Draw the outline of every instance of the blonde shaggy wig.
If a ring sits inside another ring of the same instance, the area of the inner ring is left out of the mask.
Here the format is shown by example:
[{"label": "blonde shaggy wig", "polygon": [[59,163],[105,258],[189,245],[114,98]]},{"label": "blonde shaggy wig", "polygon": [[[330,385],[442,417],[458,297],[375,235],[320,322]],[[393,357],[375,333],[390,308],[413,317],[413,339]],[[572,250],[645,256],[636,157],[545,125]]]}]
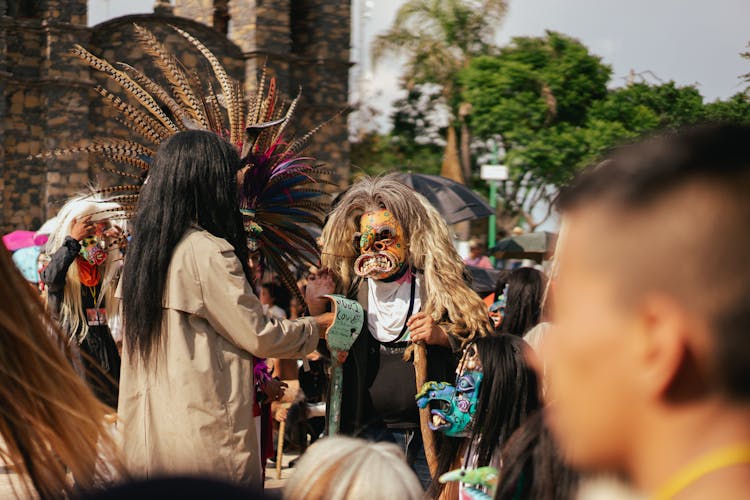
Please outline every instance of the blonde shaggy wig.
[{"label": "blonde shaggy wig", "polygon": [[322,234],[322,266],[331,269],[338,277],[343,292],[351,296],[355,282],[354,263],[359,254],[353,243],[354,234],[359,230],[359,219],[363,213],[384,208],[390,210],[403,227],[407,250],[407,260],[412,267],[423,272],[427,298],[422,310],[438,322],[451,324],[449,333],[463,342],[491,332],[486,305],[467,284],[464,277],[465,266],[453,245],[448,227],[440,214],[425,198],[397,180],[393,174],[381,177],[366,177],[359,180],[343,195],[330,215]]},{"label": "blonde shaggy wig", "polygon": [[[109,220],[120,207],[117,203],[109,202],[97,195],[83,194],[71,198],[60,210],[57,216],[57,226],[51,234],[46,245],[46,253],[51,257],[63,244],[66,237],[70,235],[72,226],[76,219],[91,216],[91,221],[100,221]],[[88,325],[82,305],[81,286],[76,261],[68,268],[59,318],[61,324],[71,335],[78,331],[77,343],[83,342],[88,333]],[[97,308],[103,301],[110,322],[118,313],[115,303],[114,293],[116,289],[113,285],[120,267],[112,261],[119,258],[119,252],[115,253],[108,251],[106,260],[102,266],[102,277],[101,294],[98,299]]]}]

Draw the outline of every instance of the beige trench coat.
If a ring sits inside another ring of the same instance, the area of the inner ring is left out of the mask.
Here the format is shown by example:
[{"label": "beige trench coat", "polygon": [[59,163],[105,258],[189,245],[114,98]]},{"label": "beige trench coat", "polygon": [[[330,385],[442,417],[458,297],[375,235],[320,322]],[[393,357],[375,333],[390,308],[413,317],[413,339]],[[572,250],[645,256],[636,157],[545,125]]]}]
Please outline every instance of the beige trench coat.
[{"label": "beige trench coat", "polygon": [[176,247],[167,274],[160,344],[147,364],[137,356],[131,357],[124,345],[118,412],[125,467],[134,478],[143,478],[170,475],[202,475],[262,487],[259,449],[253,419],[254,382],[252,356],[290,358],[301,357],[315,349],[318,339],[318,328],[311,318],[289,321],[267,320],[263,315],[262,307],[246,280],[239,260],[228,242],[200,229],[190,229]]}]

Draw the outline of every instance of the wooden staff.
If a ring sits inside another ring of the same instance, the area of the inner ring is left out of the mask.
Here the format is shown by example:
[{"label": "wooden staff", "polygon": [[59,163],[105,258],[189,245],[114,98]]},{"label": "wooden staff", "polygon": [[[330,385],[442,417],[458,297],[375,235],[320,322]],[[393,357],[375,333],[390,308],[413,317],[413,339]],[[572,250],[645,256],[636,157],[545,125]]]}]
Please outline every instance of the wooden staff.
[{"label": "wooden staff", "polygon": [[[420,420],[420,426],[427,463],[432,477],[435,477],[438,465],[435,440],[433,432],[429,427],[430,415],[430,409],[427,407],[419,410]],[[414,363],[416,375],[416,389],[418,393],[427,381],[427,361],[426,348],[423,342],[419,342],[414,345]]]},{"label": "wooden staff", "polygon": [[279,428],[279,433],[277,447],[276,473],[276,479],[279,480],[281,479],[281,473],[282,465],[283,451],[285,431],[286,419],[280,423]]}]

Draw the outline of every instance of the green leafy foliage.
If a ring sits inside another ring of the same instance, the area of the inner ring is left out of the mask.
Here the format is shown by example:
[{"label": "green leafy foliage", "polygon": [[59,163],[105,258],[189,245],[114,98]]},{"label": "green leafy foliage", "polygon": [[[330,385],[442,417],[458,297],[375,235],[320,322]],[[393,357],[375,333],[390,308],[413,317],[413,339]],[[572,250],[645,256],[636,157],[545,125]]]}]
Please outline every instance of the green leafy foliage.
[{"label": "green leafy foliage", "polygon": [[547,216],[538,216],[540,206],[549,206],[560,187],[570,181],[577,171],[617,144],[660,129],[671,129],[708,120],[727,120],[745,122],[750,121],[750,104],[745,94],[738,94],[727,100],[706,104],[695,86],[679,86],[672,82],[657,84],[634,82],[624,87],[607,89],[612,70],[577,40],[559,33],[548,31],[544,37],[518,37],[495,55],[476,57],[459,75],[463,99],[473,105],[469,121],[472,132],[479,139],[502,136],[507,154],[504,161],[510,168],[510,181],[502,186],[500,193],[508,224],[514,224],[523,219],[532,230]]},{"label": "green leafy foliage", "polygon": [[[505,12],[506,0],[406,0],[390,29],[375,40],[372,53],[376,61],[390,53],[407,57],[403,85],[407,95],[395,102],[390,134],[369,133],[351,145],[353,168],[372,174],[396,170],[439,174],[447,126],[456,125],[459,107],[470,105],[470,113],[462,119],[473,140],[473,178],[467,184],[486,193],[487,185],[478,178],[478,166],[489,158],[485,146],[489,139],[501,138],[506,154],[502,162],[509,166],[510,180],[501,185],[499,194],[503,209],[500,223],[506,231],[523,220],[532,231],[549,216],[549,208],[559,188],[569,182],[578,170],[618,144],[661,129],[671,129],[708,120],[750,123],[750,73],[742,76],[748,87],[729,99],[706,103],[696,86],[680,86],[672,82],[654,84],[643,81],[632,81],[622,87],[610,88],[612,69],[577,39],[550,30],[542,37],[516,37],[506,46],[498,49],[491,40]],[[750,51],[739,55],[750,60]]]},{"label": "green leafy foliage", "polygon": [[507,0],[407,0],[399,9],[391,28],[375,39],[372,48],[373,60],[377,63],[390,53],[406,57],[405,80],[408,84],[435,83],[445,87],[448,96],[452,93],[451,86],[456,74],[469,60],[477,55],[487,53],[494,48],[493,38],[495,31],[506,11]]},{"label": "green leafy foliage", "polygon": [[375,131],[366,135],[358,141],[352,142],[350,154],[353,178],[363,174],[372,175],[379,175],[396,171],[423,173],[433,175],[439,175],[442,157],[442,147],[429,144],[420,145],[412,141],[407,141],[400,137],[389,134],[380,134]]}]

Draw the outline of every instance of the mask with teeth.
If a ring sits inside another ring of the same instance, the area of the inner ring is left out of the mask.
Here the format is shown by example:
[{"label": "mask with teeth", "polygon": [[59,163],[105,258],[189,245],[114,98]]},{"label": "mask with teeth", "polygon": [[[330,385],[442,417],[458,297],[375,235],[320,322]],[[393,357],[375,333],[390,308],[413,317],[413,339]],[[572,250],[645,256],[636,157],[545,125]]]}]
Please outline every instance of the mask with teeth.
[{"label": "mask with teeth", "polygon": [[404,267],[406,260],[406,252],[403,229],[390,211],[385,208],[364,213],[360,220],[360,232],[354,234],[354,245],[360,255],[355,262],[354,269],[357,275],[378,280],[385,280],[397,274]]},{"label": "mask with teeth", "polygon": [[415,397],[419,408],[430,408],[431,419],[429,425],[431,429],[441,431],[448,436],[457,437],[469,436],[471,432],[477,405],[480,387],[483,375],[476,346],[472,343],[466,350],[458,370],[456,384],[455,386],[444,382],[427,382]]}]

